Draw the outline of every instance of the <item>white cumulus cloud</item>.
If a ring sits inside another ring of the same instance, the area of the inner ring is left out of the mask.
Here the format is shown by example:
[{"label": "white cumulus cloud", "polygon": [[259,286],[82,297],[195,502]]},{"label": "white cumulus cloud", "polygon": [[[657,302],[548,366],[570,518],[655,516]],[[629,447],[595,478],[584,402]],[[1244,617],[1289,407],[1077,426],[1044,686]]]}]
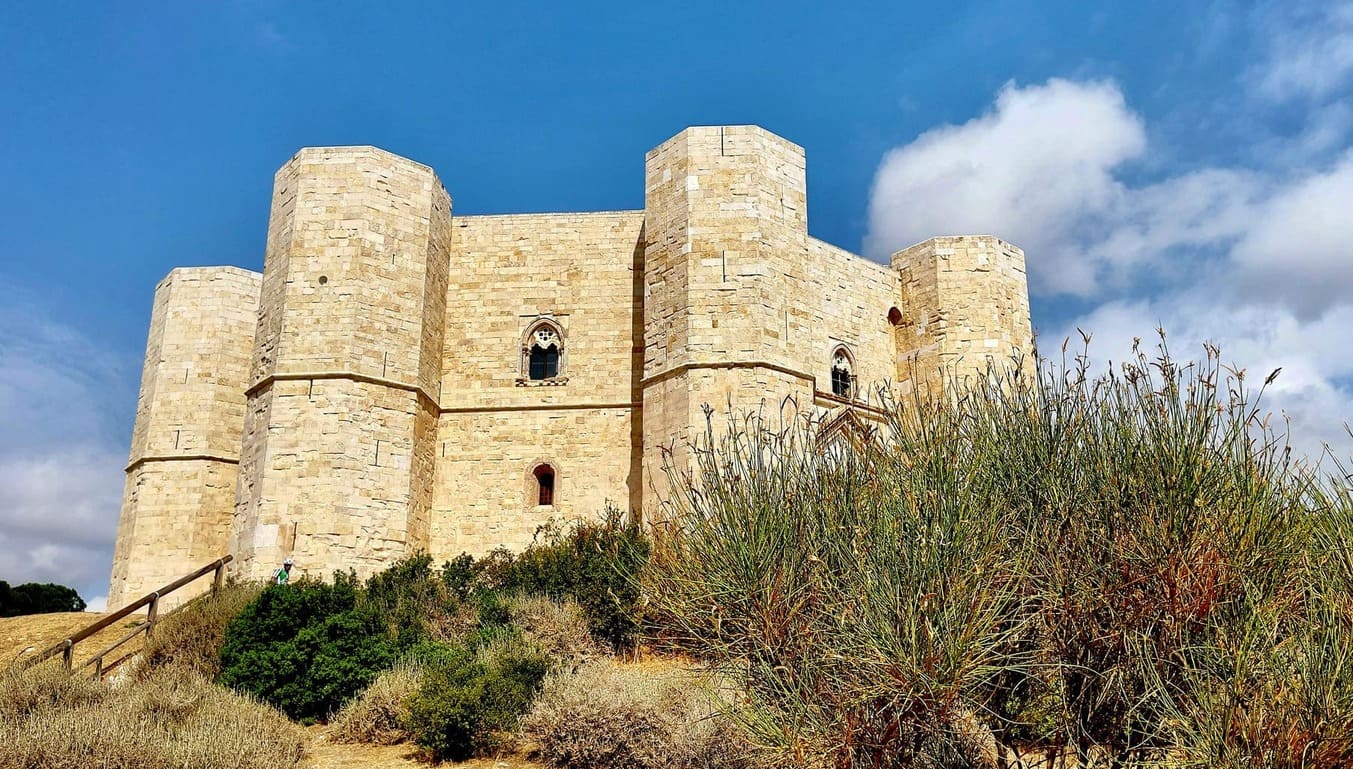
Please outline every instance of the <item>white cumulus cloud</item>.
[{"label": "white cumulus cloud", "polygon": [[[1094,334],[1091,355],[1101,362],[1128,358],[1134,336],[1150,340],[1157,325],[1168,331],[1177,357],[1200,358],[1204,341],[1220,345],[1225,361],[1261,373],[1284,369],[1268,393],[1268,407],[1291,421],[1294,445],[1313,457],[1328,443],[1345,460],[1353,455],[1353,445],[1345,426],[1353,415],[1353,249],[1353,119],[1338,95],[1352,88],[1353,2],[1327,7],[1309,5],[1275,23],[1268,55],[1245,80],[1260,90],[1247,109],[1299,109],[1303,128],[1284,140],[1257,136],[1249,165],[1195,168],[1137,183],[1128,173],[1135,161],[1153,154],[1145,117],[1135,111],[1115,82],[1053,79],[1041,84],[1004,86],[986,113],[960,125],[939,126],[886,154],[878,168],[869,210],[868,253],[879,257],[933,235],[993,233],[1025,248],[1041,341],[1046,351],[1081,329]],[[1060,296],[1074,295],[1091,308],[1072,317],[1056,311]],[[1055,317],[1050,323],[1040,322],[1040,310]]]},{"label": "white cumulus cloud", "polygon": [[1122,188],[1113,170],[1144,152],[1147,139],[1141,119],[1129,110],[1118,87],[1108,82],[1081,83],[1058,79],[1024,89],[1010,83],[1001,90],[991,111],[960,126],[941,126],[888,153],[877,172],[871,197],[866,251],[878,258],[936,234],[994,233],[1021,244],[1027,251],[1039,254],[1041,268],[1033,277],[1048,291],[1090,293],[1096,284],[1095,268],[1070,247],[1077,231],[1091,225],[1095,218],[1121,206]]},{"label": "white cumulus cloud", "polygon": [[1315,316],[1353,297],[1353,152],[1348,152],[1332,169],[1313,173],[1279,189],[1255,214],[1243,237],[1231,253],[1239,287],[1252,299],[1281,301],[1305,318]]}]

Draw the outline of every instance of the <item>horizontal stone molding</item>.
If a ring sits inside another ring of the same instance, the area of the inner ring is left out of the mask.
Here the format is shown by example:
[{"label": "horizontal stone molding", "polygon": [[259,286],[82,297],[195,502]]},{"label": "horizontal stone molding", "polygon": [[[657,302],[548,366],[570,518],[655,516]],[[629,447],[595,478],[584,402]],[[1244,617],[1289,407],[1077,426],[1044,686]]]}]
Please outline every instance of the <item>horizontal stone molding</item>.
[{"label": "horizontal stone molding", "polygon": [[615,402],[612,403],[536,404],[491,406],[477,406],[445,408],[440,410],[440,414],[468,414],[502,412],[556,411],[557,410],[606,410],[623,409],[642,410],[642,402]]},{"label": "horizontal stone molding", "polygon": [[184,454],[182,455],[156,455],[140,457],[132,461],[124,468],[124,472],[129,473],[146,463],[159,462],[194,461],[211,461],[234,465],[239,465],[239,458],[212,454]]},{"label": "horizontal stone molding", "polygon": [[814,405],[839,406],[856,409],[880,418],[887,414],[884,410],[857,400],[843,398],[834,394],[817,388],[815,376],[783,366],[765,361],[728,361],[724,362],[699,362],[682,364],[642,379],[639,385],[644,386],[660,382],[691,370],[712,369],[765,369],[792,376],[809,383],[814,394]]},{"label": "horizontal stone molding", "polygon": [[271,374],[258,381],[245,391],[245,397],[252,397],[276,382],[291,381],[345,380],[387,387],[416,394],[434,407],[440,409],[437,399],[433,398],[425,389],[420,386],[380,377],[351,372],[320,371],[322,372],[292,372]]},{"label": "horizontal stone molding", "polygon": [[870,405],[859,400],[847,399],[825,391],[815,390],[814,395],[814,405],[843,407],[857,410],[873,418],[882,419],[887,416],[887,411],[877,406]]},{"label": "horizontal stone molding", "polygon": [[812,384],[816,391],[816,380],[814,376],[777,364],[766,361],[754,360],[746,361],[693,362],[679,365],[641,379],[640,386],[646,386],[657,383],[689,371],[707,369],[765,369],[792,376]]}]

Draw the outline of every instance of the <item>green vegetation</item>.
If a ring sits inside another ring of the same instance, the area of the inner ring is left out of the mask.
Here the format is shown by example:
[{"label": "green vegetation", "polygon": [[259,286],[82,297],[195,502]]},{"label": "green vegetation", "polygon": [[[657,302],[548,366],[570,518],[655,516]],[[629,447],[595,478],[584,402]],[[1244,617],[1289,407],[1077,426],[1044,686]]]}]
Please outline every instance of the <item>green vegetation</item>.
[{"label": "green vegetation", "polygon": [[[1284,437],[1272,430],[1243,374],[1223,368],[1214,349],[1201,364],[1178,364],[1162,348],[1102,377],[1090,377],[1083,359],[1016,375],[999,371],[950,389],[951,397],[885,404],[877,435],[853,445],[820,443],[817,423],[770,426],[753,416],[708,427],[689,477],[672,477],[674,495],[652,540],[613,510],[596,522],[542,529],[526,552],[455,558],[436,569],[427,555],[407,558],[361,583],[352,574],[282,586],[235,586],[165,617],[124,700],[97,726],[89,703],[115,702],[107,687],[64,677],[5,679],[0,710],[0,766],[77,765],[39,725],[57,722],[84,756],[127,756],[140,719],[188,765],[233,749],[246,767],[267,746],[285,767],[299,758],[293,731],[254,696],[305,722],[331,717],[333,741],[418,744],[430,758],[456,760],[519,750],[517,736],[549,767],[596,767],[992,767],[1019,756],[1052,755],[1068,765],[1313,769],[1353,767],[1353,475],[1336,461],[1321,470],[1292,458]],[[665,660],[623,664],[607,654],[637,649],[641,632]],[[218,735],[198,711],[257,733]],[[206,692],[205,675],[247,696]]]},{"label": "green vegetation", "polygon": [[84,611],[87,605],[74,589],[61,585],[49,583],[26,583],[11,587],[7,582],[0,580],[0,617],[9,617],[47,613]]},{"label": "green vegetation", "polygon": [[493,558],[490,574],[501,591],[540,595],[556,600],[572,599],[582,608],[593,636],[618,651],[632,647],[640,628],[636,608],[640,597],[636,576],[648,558],[648,540],[639,524],[627,523],[624,513],[609,508],[601,522],[580,522],[565,530],[552,526],[542,528],[535,543],[515,558],[503,550]]},{"label": "green vegetation", "polygon": [[[459,759],[496,750],[505,743],[532,702],[548,670],[569,669],[599,654],[599,649],[632,643],[635,633],[636,571],[646,553],[646,541],[637,527],[624,525],[614,512],[604,520],[563,529],[549,526],[519,558],[502,550],[478,561],[464,554],[435,570],[426,554],[405,558],[360,584],[354,576],[337,574],[332,584],[309,580],[266,587],[244,606],[216,612],[205,602],[182,620],[185,630],[200,625],[201,648],[219,647],[219,682],[272,704],[294,718],[309,723],[337,713],[339,739],[386,742],[412,737],[434,757]],[[232,616],[220,642],[207,637],[219,618]]]},{"label": "green vegetation", "polygon": [[532,703],[549,668],[550,660],[536,648],[511,631],[502,631],[488,637],[475,648],[450,646],[442,657],[428,665],[416,694],[409,701],[410,723],[418,744],[430,750],[435,759],[463,760],[474,755],[487,754],[503,744],[505,734],[514,730],[518,721]]},{"label": "green vegetation", "polygon": [[1271,431],[1241,373],[1226,373],[1213,349],[1203,364],[1179,365],[1163,347],[1157,359],[1140,356],[1114,373],[1093,379],[1082,361],[1016,376],[996,372],[952,390],[954,397],[890,405],[884,438],[858,450],[817,446],[813,425],[768,426],[751,418],[709,433],[697,452],[695,481],[673,484],[677,496],[641,579],[661,642],[706,661],[738,684],[747,700],[731,711],[770,761],[791,766],[993,766],[998,742],[1128,765],[1334,767],[1353,763],[1353,650],[1348,549],[1353,527],[1347,475],[1322,477],[1292,459],[1283,438]]},{"label": "green vegetation", "polygon": [[379,672],[390,667],[399,654],[399,637],[391,638],[384,617],[372,606],[358,604],[359,588],[354,578],[337,575],[333,584],[311,581],[269,586],[229,624],[221,654],[220,682],[238,691],[255,696],[303,723],[321,719],[366,687]]}]

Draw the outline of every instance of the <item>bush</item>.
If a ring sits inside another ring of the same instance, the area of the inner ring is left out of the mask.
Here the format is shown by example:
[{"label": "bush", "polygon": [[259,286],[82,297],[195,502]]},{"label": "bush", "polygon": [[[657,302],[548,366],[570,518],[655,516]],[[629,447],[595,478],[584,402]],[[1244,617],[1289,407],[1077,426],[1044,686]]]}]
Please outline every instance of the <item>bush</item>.
[{"label": "bush", "polygon": [[436,760],[460,760],[490,752],[506,743],[504,733],[513,730],[534,699],[548,668],[548,661],[537,649],[512,634],[505,633],[499,638],[488,641],[478,650],[461,647],[450,648],[442,659],[429,665],[416,695],[410,701],[410,723],[418,744],[428,749]]},{"label": "bush", "polygon": [[669,667],[627,667],[611,661],[598,661],[582,667],[576,674],[552,674],[523,725],[523,735],[536,744],[539,760],[556,769],[716,769],[730,769],[750,765],[748,748],[738,737],[734,723],[720,714],[708,675]]},{"label": "bush", "polygon": [[358,608],[358,589],[354,579],[339,575],[334,584],[306,581],[268,587],[228,626],[221,654],[221,683],[264,700],[304,723],[323,718],[368,686],[379,672],[391,666],[400,648],[389,636],[389,626],[372,607]]},{"label": "bush", "polygon": [[137,669],[137,676],[143,679],[167,667],[180,668],[214,680],[221,672],[220,654],[229,623],[258,597],[263,588],[258,583],[238,583],[232,582],[216,593],[200,596],[160,619],[140,656],[141,664]]},{"label": "bush", "polygon": [[549,658],[570,668],[602,655],[602,649],[590,633],[586,614],[572,598],[557,600],[539,595],[515,595],[508,598],[507,603],[512,624],[521,628],[527,640],[535,644]]},{"label": "bush", "polygon": [[555,599],[573,598],[582,608],[594,637],[618,650],[632,646],[639,630],[638,606],[639,594],[636,577],[648,557],[649,543],[641,524],[627,521],[622,512],[610,507],[600,522],[577,522],[565,530],[555,526],[541,527],[533,543],[517,558],[495,568],[498,586],[504,590],[538,594]]},{"label": "bush", "polygon": [[298,766],[304,754],[305,735],[274,709],[212,685],[208,680],[181,669],[166,669],[147,678],[114,687],[71,674],[52,664],[5,674],[0,680],[0,765],[10,769],[86,769],[90,767],[117,767],[121,769],[180,769],[184,767],[229,767],[235,769],[273,769]]},{"label": "bush", "polygon": [[1166,705],[1165,738],[1183,762],[1227,769],[1295,769],[1353,766],[1353,548],[1353,491],[1346,468],[1336,461],[1334,474],[1312,490],[1313,519],[1304,562],[1288,585],[1294,588],[1251,607],[1239,632],[1205,646],[1190,656],[1178,686],[1156,681]]},{"label": "bush", "polygon": [[329,735],[332,742],[389,745],[404,742],[411,739],[409,702],[419,690],[424,675],[424,665],[413,658],[396,664],[393,668],[382,673],[364,690],[340,710],[335,717]]},{"label": "bush", "polygon": [[[369,578],[358,595],[357,606],[378,615],[386,626],[387,634],[403,649],[424,640],[449,640],[458,636],[462,629],[458,615],[464,598],[449,586],[446,573],[439,575],[432,572],[430,555],[418,554],[398,560],[386,569]],[[449,562],[444,570],[453,566]]]},{"label": "bush", "polygon": [[1308,766],[1343,767],[1347,750],[1336,736],[1353,721],[1350,629],[1333,618],[1348,615],[1351,587],[1330,577],[1347,558],[1347,532],[1323,534],[1350,488],[1344,472],[1320,484],[1290,456],[1283,436],[1271,431],[1240,371],[1227,375],[1212,347],[1202,364],[1179,365],[1163,346],[1155,360],[1142,355],[1101,378],[1089,377],[1083,360],[1069,368],[1040,365],[1021,375],[993,368],[985,378],[950,383],[946,397],[890,405],[883,439],[822,448],[815,424],[770,425],[753,417],[709,432],[693,452],[697,466],[689,478],[673,477],[671,508],[642,578],[660,640],[710,662],[744,686],[748,699],[738,721],[774,759],[794,766],[822,760],[839,766],[990,765],[992,738],[1037,740],[1055,752],[1068,747],[1082,763],[1102,753],[1118,764],[1196,756],[1199,763],[1217,761],[1225,744],[1241,764],[1285,766],[1275,755],[1304,755]]}]

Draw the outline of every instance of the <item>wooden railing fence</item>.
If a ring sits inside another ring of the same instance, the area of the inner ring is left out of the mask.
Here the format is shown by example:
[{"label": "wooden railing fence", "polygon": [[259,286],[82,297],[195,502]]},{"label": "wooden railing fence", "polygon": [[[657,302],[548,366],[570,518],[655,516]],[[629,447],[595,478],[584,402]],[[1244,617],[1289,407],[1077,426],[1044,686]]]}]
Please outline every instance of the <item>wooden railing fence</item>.
[{"label": "wooden railing fence", "polygon": [[105,665],[104,660],[121,646],[142,633],[149,639],[159,618],[159,601],[171,593],[209,573],[214,573],[211,594],[217,593],[223,585],[225,566],[234,559],[232,555],[226,555],[172,582],[82,629],[71,636],[25,661],[25,665],[34,665],[60,654],[67,671],[72,668],[75,645],[148,605],[147,620],[134,628],[127,634],[80,665],[81,669],[92,665],[97,679],[134,655],[129,653]]}]

